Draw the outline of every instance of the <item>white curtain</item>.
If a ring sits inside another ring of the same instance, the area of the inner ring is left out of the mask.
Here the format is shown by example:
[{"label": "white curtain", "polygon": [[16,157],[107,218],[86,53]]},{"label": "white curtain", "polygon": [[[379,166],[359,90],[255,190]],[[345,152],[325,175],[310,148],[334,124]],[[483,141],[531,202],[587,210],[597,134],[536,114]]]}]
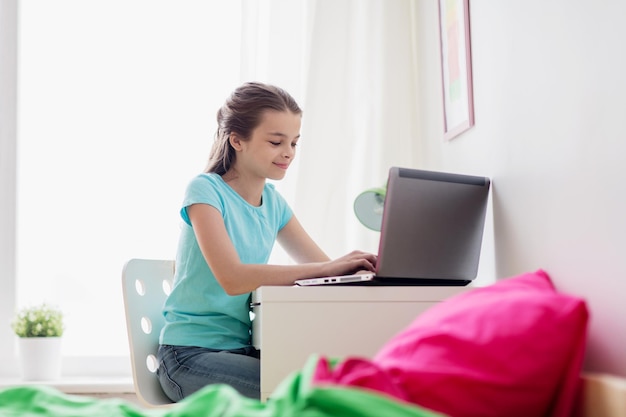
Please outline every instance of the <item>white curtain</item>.
[{"label": "white curtain", "polygon": [[364,189],[385,184],[389,166],[415,167],[418,159],[416,88],[417,73],[414,31],[414,0],[267,0],[243,2],[247,13],[244,26],[243,77],[275,83],[290,91],[298,100],[304,111],[302,134],[296,165],[278,187],[289,200],[297,216],[311,235],[331,257],[340,256],[355,248],[377,252],[379,234],[368,230],[355,219],[352,206],[355,198]]},{"label": "white curtain", "polygon": [[[378,234],[362,227],[352,213],[352,201],[361,190],[384,183],[390,165],[414,166],[417,159],[415,68],[412,28],[414,0],[242,0],[243,34],[234,13],[223,11],[239,3],[215,3],[220,11],[203,12],[210,2],[142,2],[21,1],[20,76],[16,76],[17,1],[1,0],[0,13],[0,171],[9,173],[0,180],[0,217],[19,231],[20,251],[10,227],[0,235],[0,247],[7,247],[2,267],[8,280],[0,297],[0,322],[9,322],[14,306],[44,300],[62,304],[68,318],[64,354],[87,358],[74,367],[76,373],[112,372],[128,366],[124,356],[118,366],[89,358],[120,354],[127,349],[118,279],[123,262],[131,257],[164,258],[173,256],[178,234],[177,208],[184,185],[204,164],[215,111],[240,77],[276,83],[292,93],[304,109],[303,135],[297,161],[286,180],[277,184],[309,232],[331,257],[355,248],[377,251]],[[0,344],[0,376],[16,372],[12,344]],[[231,53],[243,35],[242,66]],[[19,164],[15,161],[16,129],[20,132]],[[19,216],[16,217],[16,167],[19,179]],[[75,182],[83,180],[103,185],[96,190]],[[11,338],[10,329],[0,330],[0,340]],[[78,142],[74,147],[64,145],[72,137]],[[42,194],[46,203],[45,210],[39,210]],[[108,343],[92,344],[93,336]],[[18,263],[8,259],[17,251]],[[229,29],[217,28],[225,20]]]},{"label": "white curtain", "polygon": [[[132,257],[171,257],[177,240],[177,204],[186,180],[203,167],[215,111],[238,77],[276,83],[291,92],[304,109],[303,137],[296,162],[285,180],[277,184],[311,235],[330,256],[339,256],[354,248],[377,251],[378,235],[359,224],[352,211],[352,202],[361,190],[384,183],[389,165],[415,166],[418,155],[416,132],[416,70],[413,29],[415,0],[242,0],[243,34],[232,13],[197,11],[204,2],[186,3],[188,10],[168,1],[110,2],[20,2],[20,12],[25,19],[20,44],[21,79],[20,165],[15,162],[16,73],[17,2],[1,0],[0,7],[0,123],[0,162],[0,171],[9,173],[0,180],[0,217],[15,227],[15,167],[38,178],[43,171],[50,186],[42,190],[52,196],[46,200],[46,210],[30,214],[40,206],[22,201],[19,213],[19,239],[23,244],[17,270],[20,278],[13,280],[16,264],[9,259],[17,247],[10,227],[0,235],[0,247],[7,247],[4,269],[8,280],[0,297],[0,322],[9,322],[14,307],[42,294],[63,305],[68,317],[66,354],[86,355],[88,366],[75,366],[81,373],[114,372],[108,362],[87,359],[126,351],[118,277],[124,261]],[[92,227],[85,229],[85,221],[60,219],[51,206],[81,207],[67,196],[85,201],[87,188],[56,180],[76,165],[75,173],[90,172],[89,181],[122,179],[126,186],[102,186],[108,197],[89,205],[89,210],[60,211],[65,216],[98,214]],[[16,373],[12,344],[0,345],[0,374]],[[40,199],[38,181],[31,186],[22,174],[19,196]],[[243,42],[241,68],[231,53],[241,34]],[[221,23],[210,19],[221,19],[233,25],[215,35],[209,30]],[[77,137],[79,148],[62,146],[61,139]],[[132,181],[119,172],[127,165],[137,174]],[[15,287],[22,287],[23,302],[17,302]],[[73,17],[53,28],[56,17]],[[39,140],[30,154],[26,146],[32,139]],[[94,345],[92,334],[108,343]],[[13,337],[5,327],[0,340]],[[40,164],[43,160],[56,166],[49,169]],[[143,148],[135,142],[140,139],[149,141]],[[74,149],[66,163],[66,149]],[[80,57],[73,51],[82,44]],[[103,98],[113,96],[112,105]],[[127,90],[122,81],[132,82]],[[224,68],[226,75],[214,75]]]}]

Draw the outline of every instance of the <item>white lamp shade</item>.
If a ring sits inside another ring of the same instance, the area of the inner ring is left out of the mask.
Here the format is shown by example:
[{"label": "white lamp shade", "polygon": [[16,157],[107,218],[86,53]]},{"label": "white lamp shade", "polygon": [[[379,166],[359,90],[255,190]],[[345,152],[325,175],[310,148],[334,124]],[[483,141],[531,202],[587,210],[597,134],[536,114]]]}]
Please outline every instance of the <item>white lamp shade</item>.
[{"label": "white lamp shade", "polygon": [[386,187],[381,187],[379,188],[372,188],[365,191],[357,196],[354,202],[354,208],[355,214],[359,221],[366,227],[372,230],[379,231],[381,230],[382,218],[384,205],[384,201],[386,193]]}]

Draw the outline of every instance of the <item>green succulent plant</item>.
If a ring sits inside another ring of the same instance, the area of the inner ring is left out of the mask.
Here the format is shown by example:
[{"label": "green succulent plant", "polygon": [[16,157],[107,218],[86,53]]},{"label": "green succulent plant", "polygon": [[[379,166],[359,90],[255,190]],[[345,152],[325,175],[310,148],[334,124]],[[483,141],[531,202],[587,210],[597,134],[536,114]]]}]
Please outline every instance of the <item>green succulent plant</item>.
[{"label": "green succulent plant", "polygon": [[17,336],[22,338],[39,337],[58,337],[62,336],[64,330],[63,317],[63,313],[58,309],[44,303],[40,305],[26,308],[19,311],[10,325]]}]

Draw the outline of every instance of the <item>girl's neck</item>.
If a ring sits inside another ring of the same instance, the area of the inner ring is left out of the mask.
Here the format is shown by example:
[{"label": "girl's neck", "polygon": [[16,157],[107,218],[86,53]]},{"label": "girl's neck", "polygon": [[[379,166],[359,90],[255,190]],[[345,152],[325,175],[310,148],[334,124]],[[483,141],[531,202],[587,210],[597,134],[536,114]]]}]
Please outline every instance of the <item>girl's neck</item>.
[{"label": "girl's neck", "polygon": [[232,169],[222,175],[222,179],[236,192],[246,201],[253,206],[260,206],[262,201],[261,200],[262,195],[265,184],[265,179],[261,178],[248,176]]}]

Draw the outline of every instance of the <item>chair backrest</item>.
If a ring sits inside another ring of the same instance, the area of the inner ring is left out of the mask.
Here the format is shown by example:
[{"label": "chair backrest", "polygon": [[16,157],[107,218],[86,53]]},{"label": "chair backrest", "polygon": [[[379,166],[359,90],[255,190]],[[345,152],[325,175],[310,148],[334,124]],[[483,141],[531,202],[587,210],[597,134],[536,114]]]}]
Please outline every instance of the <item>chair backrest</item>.
[{"label": "chair backrest", "polygon": [[145,405],[153,407],[173,403],[163,392],[155,372],[158,367],[156,356],[159,343],[159,335],[164,323],[162,309],[164,302],[172,287],[175,266],[173,260],[161,260],[131,259],[123,266],[122,281],[124,302],[134,384],[137,396]]}]

